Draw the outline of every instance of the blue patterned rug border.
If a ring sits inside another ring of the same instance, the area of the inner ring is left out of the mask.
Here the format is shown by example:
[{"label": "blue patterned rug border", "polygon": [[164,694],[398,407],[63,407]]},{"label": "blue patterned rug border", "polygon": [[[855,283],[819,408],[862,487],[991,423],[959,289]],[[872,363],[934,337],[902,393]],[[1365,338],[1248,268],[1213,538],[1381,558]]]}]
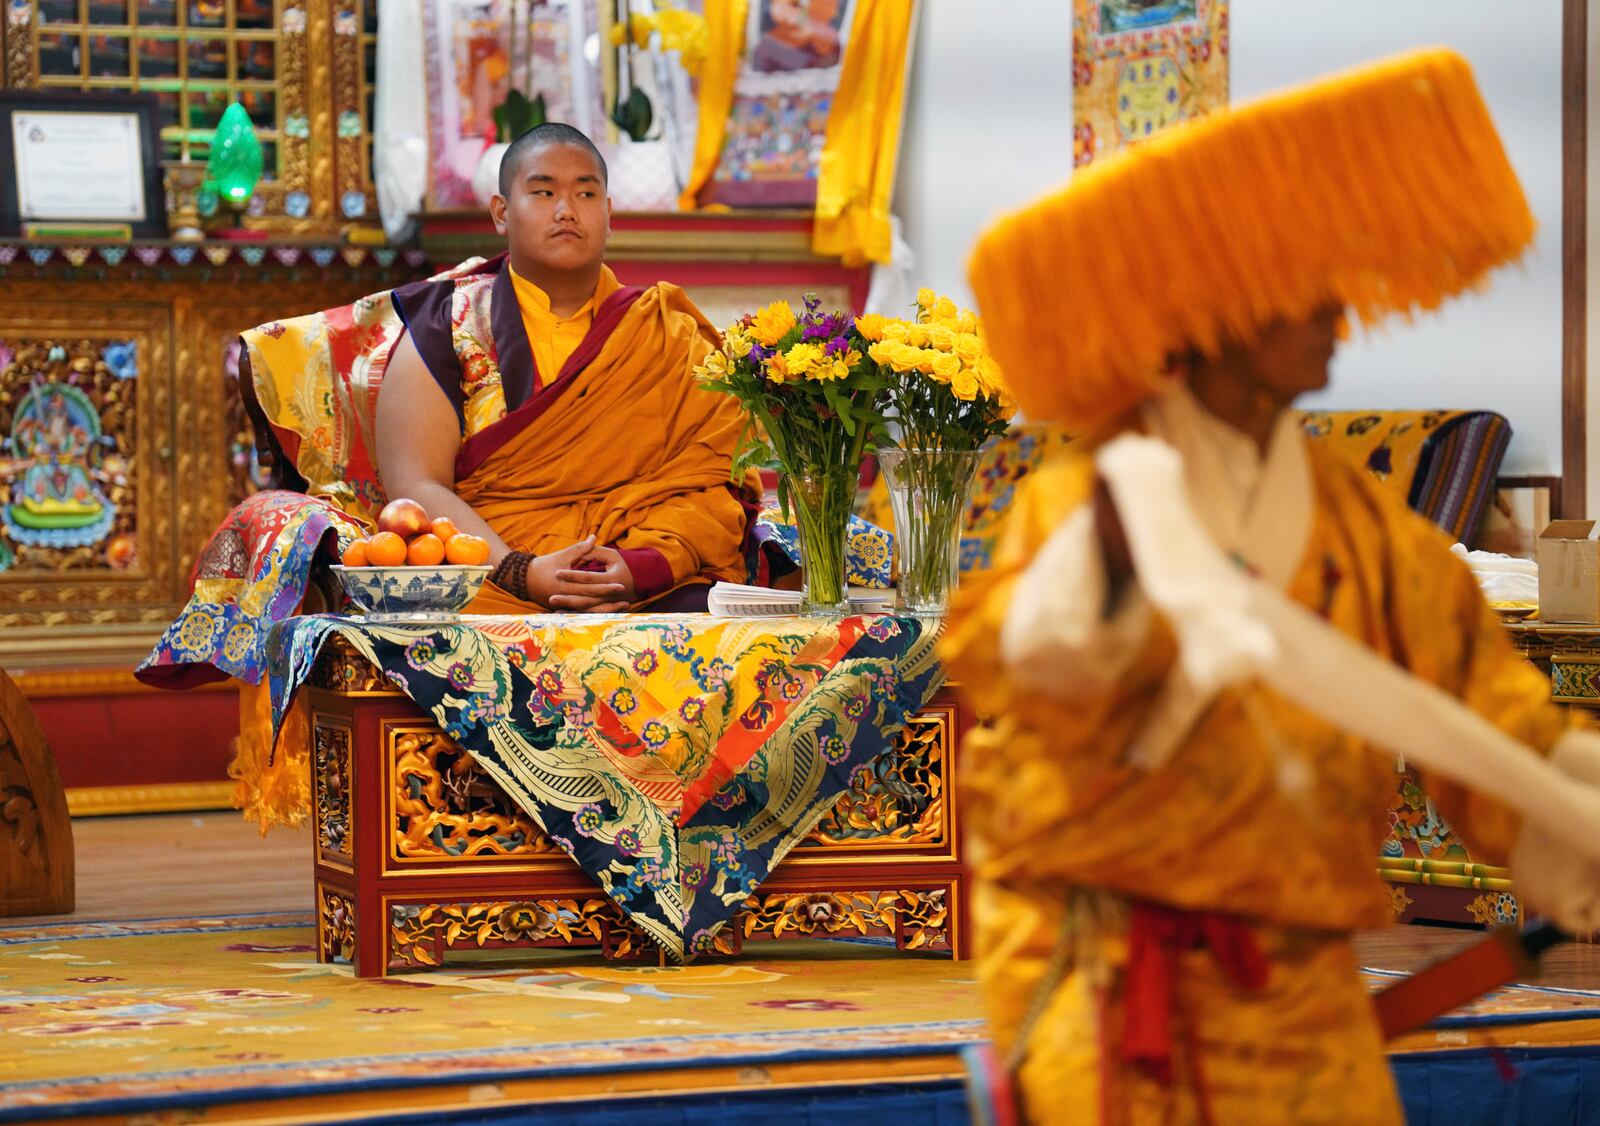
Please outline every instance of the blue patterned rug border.
[{"label": "blue patterned rug border", "polygon": [[[505,1069],[481,1068],[434,1075],[384,1075],[327,1082],[245,1086],[163,1094],[0,1107],[0,1123],[94,1115],[132,1114],[232,1103],[412,1087],[434,1087],[545,1078],[835,1060],[957,1055],[962,1046],[983,1041],[984,1021],[971,1020],[836,1028],[698,1034],[581,1042],[564,1046],[571,1050],[594,1050],[617,1046],[669,1046],[704,1040],[733,1039],[773,1043],[767,1050],[751,1045],[742,1051],[700,1059],[669,1058],[612,1060]],[[263,1064],[245,1068],[203,1069],[105,1076],[106,1081],[154,1082],[203,1077],[222,1071],[264,1078],[273,1073],[313,1068],[373,1066],[403,1060],[408,1064],[448,1062],[451,1058],[508,1056],[552,1046],[506,1046],[498,1048]],[[929,1043],[852,1044],[847,1047],[784,1049],[783,1040],[806,1037],[835,1037],[935,1030],[969,1034]],[[81,1077],[0,1085],[0,1097],[46,1093],[53,1089],[85,1082]]]}]

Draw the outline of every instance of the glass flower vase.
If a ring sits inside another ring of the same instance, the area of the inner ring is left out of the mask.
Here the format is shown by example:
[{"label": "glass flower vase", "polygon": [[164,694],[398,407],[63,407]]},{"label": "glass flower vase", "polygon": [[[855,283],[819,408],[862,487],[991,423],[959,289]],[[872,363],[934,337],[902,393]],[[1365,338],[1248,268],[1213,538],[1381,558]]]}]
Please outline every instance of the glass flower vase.
[{"label": "glass flower vase", "polygon": [[848,612],[845,559],[848,522],[852,510],[858,473],[833,467],[785,473],[785,488],[796,527],[802,573],[802,612],[809,615],[843,614]]},{"label": "glass flower vase", "polygon": [[881,450],[877,456],[887,482],[895,526],[899,603],[904,610],[916,615],[936,616],[944,613],[959,576],[959,543],[964,515],[980,457],[980,451],[916,450]]}]

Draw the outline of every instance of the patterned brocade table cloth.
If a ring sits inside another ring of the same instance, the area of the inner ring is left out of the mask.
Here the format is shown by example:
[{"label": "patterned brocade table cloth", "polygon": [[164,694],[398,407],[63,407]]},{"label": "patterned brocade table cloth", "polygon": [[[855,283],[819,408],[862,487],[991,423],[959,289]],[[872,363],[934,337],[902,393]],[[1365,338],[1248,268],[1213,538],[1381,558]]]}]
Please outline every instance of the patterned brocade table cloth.
[{"label": "patterned brocade table cloth", "polygon": [[455,739],[636,924],[676,958],[708,948],[713,935],[851,785],[852,777],[892,750],[896,733],[941,685],[944,675],[933,653],[938,624],[901,616],[740,619],[685,615],[465,617],[449,622],[376,622],[354,617],[295,617],[275,627],[267,648],[274,721],[279,724],[328,636],[340,634]]}]

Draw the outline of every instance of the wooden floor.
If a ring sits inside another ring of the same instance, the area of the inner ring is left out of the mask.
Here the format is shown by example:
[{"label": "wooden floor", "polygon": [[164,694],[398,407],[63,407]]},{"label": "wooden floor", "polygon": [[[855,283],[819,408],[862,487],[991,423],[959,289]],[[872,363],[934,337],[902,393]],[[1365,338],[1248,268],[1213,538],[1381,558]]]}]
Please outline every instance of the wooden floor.
[{"label": "wooden floor", "polygon": [[[312,911],[310,829],[276,829],[264,837],[236,813],[214,813],[78,819],[73,822],[77,869],[77,920],[107,920],[266,911]],[[1358,935],[1356,945],[1360,964],[1384,969],[1411,970],[1482,937],[1478,932],[1423,926],[1400,926]],[[1545,956],[1539,983],[1567,988],[1600,989],[1600,945],[1573,942],[1556,948]]]}]

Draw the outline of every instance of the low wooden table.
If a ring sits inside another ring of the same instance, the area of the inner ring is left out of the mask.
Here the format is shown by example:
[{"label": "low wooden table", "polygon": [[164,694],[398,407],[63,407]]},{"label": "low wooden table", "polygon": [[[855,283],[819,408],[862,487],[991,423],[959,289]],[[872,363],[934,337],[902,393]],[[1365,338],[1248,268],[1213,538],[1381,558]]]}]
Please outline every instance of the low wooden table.
[{"label": "low wooden table", "polygon": [[[342,638],[329,638],[304,689],[312,748],[313,811],[319,960],[348,959],[362,978],[440,964],[452,950],[522,946],[598,947],[607,957],[657,957],[657,947],[430,718]],[[956,791],[957,747],[966,722],[953,694],[945,688],[900,732],[890,770],[877,772],[891,784],[845,795],[805,841],[786,857],[716,936],[714,954],[737,955],[746,941],[796,937],[887,938],[900,950],[943,951],[961,959],[969,955],[968,890],[959,849],[960,812]]]}]

